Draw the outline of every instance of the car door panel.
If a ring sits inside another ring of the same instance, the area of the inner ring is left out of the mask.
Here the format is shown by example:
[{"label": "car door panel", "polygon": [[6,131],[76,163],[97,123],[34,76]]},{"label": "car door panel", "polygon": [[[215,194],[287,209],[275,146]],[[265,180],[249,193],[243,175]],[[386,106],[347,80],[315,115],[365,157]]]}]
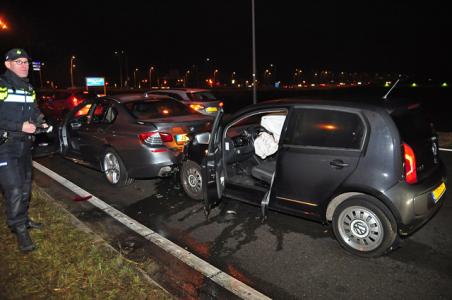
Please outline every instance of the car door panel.
[{"label": "car door panel", "polygon": [[94,103],[85,103],[85,104],[77,106],[74,110],[69,113],[67,117],[63,120],[63,124],[61,128],[60,135],[60,142],[64,153],[78,158],[82,158],[81,148],[83,148],[85,143],[83,139],[84,133],[89,122],[92,111],[91,109]]},{"label": "car door panel", "polygon": [[366,127],[363,117],[357,112],[348,110],[328,109],[319,109],[314,107],[295,109],[290,115],[288,130],[279,153],[274,184],[269,206],[279,210],[284,210],[290,213],[319,216],[322,212],[324,202],[330,198],[347,178],[351,175],[358,165],[366,134]]},{"label": "car door panel", "polygon": [[207,216],[208,215],[212,206],[216,204],[221,200],[223,191],[225,186],[225,174],[223,158],[222,143],[222,122],[223,110],[220,110],[214,121],[210,136],[208,150],[206,158],[205,158],[201,167],[203,176],[204,205]]},{"label": "car door panel", "polygon": [[81,151],[82,156],[84,160],[91,163],[96,166],[97,166],[105,145],[108,145],[108,137],[111,136],[110,128],[112,127],[111,120],[107,120],[106,117],[107,112],[111,109],[110,105],[108,101],[99,101],[93,109],[89,124],[84,125],[83,129],[80,133],[82,140],[83,144],[80,145]]},{"label": "car door panel", "polygon": [[293,213],[307,214],[305,213],[320,214],[322,202],[329,198],[340,185],[353,171],[356,167],[358,163],[360,155],[359,151],[308,149],[301,147],[288,145],[284,145],[280,151],[278,158],[278,164],[275,177],[274,190],[269,206],[281,210],[287,210]]},{"label": "car door panel", "polygon": [[95,164],[97,160],[98,154],[100,148],[103,144],[103,140],[104,134],[98,134],[98,130],[101,124],[88,124],[82,128],[79,134],[80,138],[80,152],[83,159],[88,162]]}]

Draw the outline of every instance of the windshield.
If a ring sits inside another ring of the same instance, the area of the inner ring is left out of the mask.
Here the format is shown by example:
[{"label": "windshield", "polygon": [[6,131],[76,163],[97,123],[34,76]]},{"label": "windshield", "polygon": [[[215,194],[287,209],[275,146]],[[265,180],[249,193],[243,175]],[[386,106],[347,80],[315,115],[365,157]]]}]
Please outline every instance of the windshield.
[{"label": "windshield", "polygon": [[186,115],[195,114],[195,112],[189,110],[187,106],[176,101],[168,99],[162,100],[146,100],[142,99],[144,100],[126,103],[125,106],[127,109],[135,118],[143,120],[158,118],[179,116]]},{"label": "windshield", "polygon": [[191,93],[188,93],[188,97],[189,97],[191,101],[204,101],[202,102],[211,101],[215,101],[217,100],[215,96],[210,92],[195,92]]}]

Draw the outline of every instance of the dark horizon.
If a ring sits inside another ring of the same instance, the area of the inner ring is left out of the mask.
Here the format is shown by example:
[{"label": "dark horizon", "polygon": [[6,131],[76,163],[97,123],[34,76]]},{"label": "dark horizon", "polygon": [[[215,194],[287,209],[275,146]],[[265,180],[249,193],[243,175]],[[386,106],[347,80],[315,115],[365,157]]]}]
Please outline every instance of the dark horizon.
[{"label": "dark horizon", "polygon": [[[233,1],[221,2],[203,1],[154,1],[143,3],[136,1],[128,1],[126,6],[113,4],[103,1],[92,2],[84,1],[71,2],[64,6],[60,2],[52,1],[29,2],[3,0],[0,9],[0,17],[8,23],[10,30],[0,32],[2,56],[11,47],[24,47],[34,59],[46,63],[47,77],[53,77],[67,83],[70,56],[76,55],[76,70],[84,75],[105,76],[117,81],[119,70],[118,58],[113,52],[124,50],[127,55],[127,63],[130,77],[134,69],[139,67],[142,78],[151,65],[162,75],[178,69],[181,74],[195,65],[201,71],[219,69],[220,76],[226,77],[234,71],[243,79],[251,77],[252,70],[251,31],[251,1]],[[288,80],[296,68],[309,72],[325,70],[339,72],[400,73],[424,79],[443,80],[450,79],[450,47],[446,41],[452,23],[445,9],[431,2],[419,4],[390,2],[343,4],[295,3],[280,0],[277,4],[256,2],[257,63],[259,76],[272,64],[276,67],[276,75],[281,80]]]}]

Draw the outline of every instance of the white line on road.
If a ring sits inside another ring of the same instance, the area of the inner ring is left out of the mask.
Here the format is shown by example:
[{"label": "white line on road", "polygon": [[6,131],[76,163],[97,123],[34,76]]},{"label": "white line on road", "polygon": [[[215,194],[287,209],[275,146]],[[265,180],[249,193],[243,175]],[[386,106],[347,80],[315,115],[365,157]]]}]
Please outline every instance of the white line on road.
[{"label": "white line on road", "polygon": [[444,148],[439,148],[440,151],[445,151],[452,152],[452,149]]},{"label": "white line on road", "polygon": [[203,260],[153,231],[140,223],[124,214],[68,180],[37,162],[33,161],[33,166],[37,169],[61,184],[76,194],[82,197],[92,196],[86,201],[97,207],[154,244],[177,258],[227,290],[241,298],[246,299],[270,299],[270,298],[222,271]]}]

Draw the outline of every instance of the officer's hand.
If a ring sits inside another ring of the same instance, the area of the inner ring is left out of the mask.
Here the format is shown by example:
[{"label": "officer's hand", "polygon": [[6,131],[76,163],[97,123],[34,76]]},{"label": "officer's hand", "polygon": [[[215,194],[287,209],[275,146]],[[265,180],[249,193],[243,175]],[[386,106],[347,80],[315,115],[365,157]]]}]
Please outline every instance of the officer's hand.
[{"label": "officer's hand", "polygon": [[27,121],[25,122],[24,122],[22,127],[22,131],[26,133],[33,134],[36,130],[36,126],[34,124]]},{"label": "officer's hand", "polygon": [[49,127],[50,126],[46,123],[42,123],[44,124],[41,124],[41,127],[45,129]]}]

